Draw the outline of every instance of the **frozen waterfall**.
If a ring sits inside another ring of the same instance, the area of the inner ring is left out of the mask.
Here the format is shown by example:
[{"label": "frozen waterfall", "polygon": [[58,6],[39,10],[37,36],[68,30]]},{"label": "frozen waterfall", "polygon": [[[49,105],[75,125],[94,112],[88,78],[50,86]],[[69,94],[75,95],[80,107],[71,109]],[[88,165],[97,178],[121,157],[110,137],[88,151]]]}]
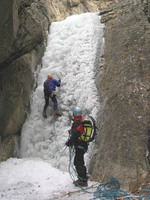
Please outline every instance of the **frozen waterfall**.
[{"label": "frozen waterfall", "polygon": [[[50,32],[48,38],[46,50],[42,60],[42,67],[38,75],[37,88],[33,93],[31,99],[31,111],[22,129],[20,157],[39,157],[45,160],[49,160],[52,165],[62,170],[67,170],[68,160],[68,152],[65,148],[65,143],[68,138],[68,131],[71,125],[72,110],[74,106],[78,106],[82,108],[84,117],[91,115],[96,118],[99,106],[99,98],[95,83],[95,61],[97,53],[100,58],[103,54],[104,39],[103,38],[103,24],[100,23],[100,18],[97,13],[86,13],[84,14],[71,16],[60,22],[53,22],[50,28]],[[57,80],[60,75],[61,77],[61,86],[57,91],[58,106],[62,114],[62,116],[58,118],[53,116],[53,104],[51,103],[47,110],[48,119],[44,119],[42,116],[43,107],[45,103],[43,89],[43,83],[46,79],[48,74],[52,74]]]}]

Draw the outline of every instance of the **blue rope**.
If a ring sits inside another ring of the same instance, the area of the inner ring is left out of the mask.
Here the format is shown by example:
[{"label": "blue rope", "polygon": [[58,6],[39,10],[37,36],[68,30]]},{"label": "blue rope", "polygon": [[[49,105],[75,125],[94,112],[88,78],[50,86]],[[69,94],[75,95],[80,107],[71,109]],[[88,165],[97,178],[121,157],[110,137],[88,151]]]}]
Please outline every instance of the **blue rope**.
[{"label": "blue rope", "polygon": [[[142,189],[140,192],[140,198],[138,199],[142,200],[142,198],[148,198],[146,199],[150,200],[150,185],[149,185],[145,188],[147,189]],[[147,195],[142,195],[142,193],[147,193]]]},{"label": "blue rope", "polygon": [[127,192],[126,192],[122,190],[120,190],[120,184],[118,180],[112,177],[110,179],[112,180],[104,184],[100,184],[97,188],[96,192],[94,192],[94,200],[100,198],[98,199],[105,200],[113,200],[117,198],[126,196],[128,195]]},{"label": "blue rope", "polygon": [[[73,165],[72,160],[72,156],[74,153],[74,148],[73,147],[69,147],[69,164],[68,168],[69,174],[72,180],[74,181],[75,180],[75,176],[74,175],[75,174],[76,176],[76,171]],[[71,169],[74,171],[72,172],[71,173]],[[74,174],[73,173],[73,172],[75,173]]]},{"label": "blue rope", "polygon": [[[69,174],[73,182],[75,182],[75,176],[78,176],[75,168],[73,164],[72,160],[74,153],[74,147],[69,147],[69,164],[68,168]],[[81,191],[85,191],[83,192],[93,194],[95,193],[93,192],[87,191],[92,188],[89,188],[91,187],[84,189],[86,188],[84,188],[80,185],[78,183],[74,184],[83,190]],[[95,188],[95,189],[98,187],[94,187],[93,185],[92,189]],[[71,168],[72,170],[74,172],[71,172]]]},{"label": "blue rope", "polygon": [[[121,198],[121,196],[123,200],[133,200],[135,198],[141,200],[145,199],[143,198],[148,198],[146,199],[150,200],[150,185],[147,186],[147,188],[140,191],[140,195],[138,196],[133,196],[129,195],[126,191],[120,190],[120,182],[116,179],[112,177],[111,179],[110,177],[111,181],[104,183],[106,184],[101,184],[97,187],[97,191],[95,193],[94,191],[94,196],[93,200],[97,199],[104,200],[116,200],[117,198]],[[147,195],[141,195],[143,192],[147,192]]]},{"label": "blue rope", "polygon": [[[146,189],[141,190],[140,194],[139,196],[132,196],[125,191],[124,190],[120,190],[120,183],[118,179],[111,177],[109,181],[104,184],[101,184],[97,187],[92,187],[97,189],[96,190],[95,192],[86,191],[91,188],[84,189],[81,185],[80,185],[76,183],[76,185],[80,188],[86,193],[94,194],[94,198],[90,200],[97,200],[95,199],[106,200],[117,200],[117,198],[122,198],[122,200],[132,200],[136,199],[141,200],[145,200],[142,198],[147,198],[147,200],[150,200],[150,185],[148,185]],[[73,175],[75,174],[77,177],[77,173],[72,162],[72,158],[74,153],[74,147],[69,147],[69,164],[68,168],[69,174],[74,183],[75,179],[75,176]],[[144,192],[148,193],[146,194],[148,195],[141,195]],[[71,170],[72,168],[72,172],[73,171],[72,173]],[[75,173],[73,174],[73,172]]]},{"label": "blue rope", "polygon": [[56,134],[55,122],[55,118],[54,109],[53,111],[53,126],[54,134],[55,142],[58,150],[59,152],[59,146],[57,141]]},{"label": "blue rope", "polygon": [[[95,199],[106,200],[117,200],[117,198],[122,198],[122,200],[134,200],[132,199],[144,200],[144,198],[147,198],[147,200],[150,200],[150,185],[147,186],[146,189],[141,190],[139,196],[132,196],[125,191],[124,190],[120,190],[120,183],[118,179],[111,177],[109,181],[103,184],[101,184],[97,187],[92,187],[97,189],[95,190],[97,191],[91,192],[87,190],[91,188],[89,188],[85,189],[81,186],[78,184],[76,184],[78,187],[82,189],[85,193],[89,193],[94,195],[94,198],[90,200],[97,200]],[[73,147],[69,147],[69,164],[68,168],[69,174],[74,183],[75,179],[75,174],[77,177],[77,173],[72,162],[72,158],[74,153],[74,149]],[[146,191],[147,195],[142,195],[142,193],[145,193]],[[72,170],[74,172],[71,172],[71,168]]]},{"label": "blue rope", "polygon": [[67,147],[64,147],[64,150],[63,148],[61,152],[57,139],[56,134],[55,120],[54,108],[53,110],[53,128],[55,141],[58,151],[61,153],[65,151]]}]

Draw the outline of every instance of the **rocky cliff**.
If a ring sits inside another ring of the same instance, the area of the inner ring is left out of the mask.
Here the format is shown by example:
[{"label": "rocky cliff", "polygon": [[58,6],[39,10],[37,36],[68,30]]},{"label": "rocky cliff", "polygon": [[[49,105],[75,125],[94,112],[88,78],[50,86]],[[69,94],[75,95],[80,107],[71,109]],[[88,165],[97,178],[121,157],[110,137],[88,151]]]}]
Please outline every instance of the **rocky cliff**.
[{"label": "rocky cliff", "polygon": [[149,164],[146,156],[147,136],[147,128],[150,122],[149,112],[150,114],[150,58],[149,54],[150,50],[150,24],[148,20],[148,16],[146,4],[140,0],[132,1],[124,0],[101,12],[102,22],[105,23],[105,32],[104,30],[105,44],[104,55],[105,63],[102,69],[102,74],[97,77],[97,86],[99,90],[101,107],[98,118],[98,122],[100,131],[96,141],[95,154],[91,162],[91,171],[94,177],[101,181],[108,181],[108,178],[113,176],[119,179],[124,188],[129,189],[133,192],[135,191],[143,184],[149,183],[145,181],[149,173]]},{"label": "rocky cliff", "polygon": [[47,7],[49,11],[52,21],[57,21],[65,19],[67,16],[84,13],[85,12],[98,12],[103,9],[110,5],[111,4],[115,2],[117,2],[117,0],[61,0],[63,1],[57,0],[46,0]]},{"label": "rocky cliff", "polygon": [[34,78],[34,72],[40,62],[45,48],[47,33],[50,23],[50,17],[48,13],[45,5],[42,0],[37,1],[17,0],[11,1],[5,0],[0,1],[0,69],[0,160],[5,160],[10,157],[16,155],[16,150],[19,143],[19,137],[22,125],[26,118],[30,105],[30,95],[33,88]]}]

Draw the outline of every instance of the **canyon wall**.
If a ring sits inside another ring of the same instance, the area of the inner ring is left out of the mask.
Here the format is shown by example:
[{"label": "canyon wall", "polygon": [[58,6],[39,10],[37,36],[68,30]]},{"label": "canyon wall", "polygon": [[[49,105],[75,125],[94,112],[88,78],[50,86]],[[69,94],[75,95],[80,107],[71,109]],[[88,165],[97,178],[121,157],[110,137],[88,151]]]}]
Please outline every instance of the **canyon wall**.
[{"label": "canyon wall", "polygon": [[143,185],[148,184],[147,180],[149,176],[149,167],[147,151],[147,129],[150,124],[150,119],[149,115],[150,111],[150,58],[149,54],[150,50],[150,25],[148,17],[146,2],[138,0],[136,1],[131,1],[125,0],[117,3],[101,12],[101,21],[105,24],[104,35],[105,40],[104,59],[105,61],[104,66],[99,66],[97,62],[97,75],[101,67],[101,73],[97,78],[97,85],[99,92],[101,105],[98,117],[98,125],[100,130],[96,140],[94,156],[91,161],[91,166],[90,170],[93,176],[100,181],[107,181],[113,176],[119,179],[123,187],[134,192]]}]

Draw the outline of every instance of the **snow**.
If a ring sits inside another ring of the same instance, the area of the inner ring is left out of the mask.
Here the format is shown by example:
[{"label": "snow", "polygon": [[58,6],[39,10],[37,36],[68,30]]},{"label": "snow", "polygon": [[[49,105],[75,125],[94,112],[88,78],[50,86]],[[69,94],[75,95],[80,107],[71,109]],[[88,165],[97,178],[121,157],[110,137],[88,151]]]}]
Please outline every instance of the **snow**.
[{"label": "snow", "polygon": [[[3,200],[44,200],[67,199],[83,199],[83,194],[85,200],[93,197],[93,194],[87,194],[77,187],[73,185],[69,175],[67,172],[63,172],[57,169],[52,167],[50,163],[39,158],[32,158],[17,159],[13,158],[1,163],[0,166],[0,172],[1,176],[0,181],[0,199]],[[70,193],[73,193],[71,197]]]},{"label": "snow", "polygon": [[[97,53],[100,58],[103,54],[104,39],[103,36],[103,24],[100,23],[100,18],[97,13],[86,13],[84,14],[71,16],[60,22],[53,22],[50,28],[50,33],[48,36],[47,47],[42,60],[42,68],[38,69],[39,73],[38,75],[37,86],[31,97],[31,111],[23,127],[21,137],[21,146],[19,159],[15,158],[8,159],[7,161],[0,164],[0,172],[1,176],[0,181],[0,199],[5,200],[29,200],[72,199],[91,199],[94,194],[78,192],[82,190],[74,186],[68,172],[69,156],[68,148],[65,147],[65,143],[68,138],[68,131],[71,126],[72,112],[73,106],[78,106],[82,108],[84,118],[90,115],[96,118],[99,106],[99,98],[95,83],[95,66]],[[57,97],[59,108],[62,114],[62,116],[58,118],[53,116],[53,105],[50,99],[50,105],[47,110],[48,119],[44,119],[42,116],[43,107],[45,102],[43,91],[43,83],[46,79],[48,74],[52,74],[57,80],[61,78],[61,87],[57,89]],[[88,166],[90,154],[94,144],[94,143],[90,145],[89,151],[86,155],[86,165]],[[68,192],[77,190],[77,192],[67,195]],[[94,183],[89,182],[89,186]],[[100,62],[98,66],[102,66]]]}]

